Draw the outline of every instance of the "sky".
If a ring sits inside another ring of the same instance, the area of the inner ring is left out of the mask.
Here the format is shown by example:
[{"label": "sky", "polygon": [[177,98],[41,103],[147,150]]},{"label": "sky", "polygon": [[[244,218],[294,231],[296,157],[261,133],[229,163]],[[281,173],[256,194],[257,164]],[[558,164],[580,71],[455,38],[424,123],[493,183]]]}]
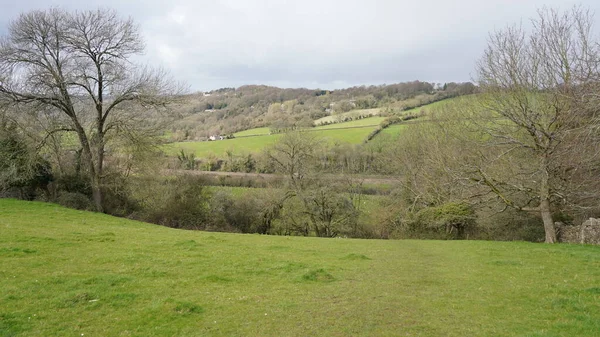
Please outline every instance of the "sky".
[{"label": "sky", "polygon": [[224,87],[237,87],[249,84],[261,84],[285,87],[336,89],[360,85],[388,84],[416,80],[439,83],[473,81],[476,61],[484,51],[489,32],[520,22],[526,24],[539,8],[546,6],[563,10],[580,4],[593,10],[600,24],[600,0],[409,0],[278,0],[172,0],[168,1],[148,0],[86,0],[0,0],[0,34],[5,36],[8,24],[23,12],[54,7],[76,10],[114,8],[124,17],[132,17],[139,25],[146,43],[146,52],[136,61],[167,69],[174,78],[187,84],[192,91],[207,91]]}]

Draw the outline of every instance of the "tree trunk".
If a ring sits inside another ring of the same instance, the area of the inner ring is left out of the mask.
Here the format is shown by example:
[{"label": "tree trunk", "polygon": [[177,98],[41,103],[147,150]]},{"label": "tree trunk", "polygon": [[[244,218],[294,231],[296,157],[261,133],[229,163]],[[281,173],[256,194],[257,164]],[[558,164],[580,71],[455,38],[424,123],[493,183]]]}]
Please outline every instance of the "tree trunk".
[{"label": "tree trunk", "polygon": [[556,243],[556,233],[549,200],[550,194],[549,180],[548,167],[548,159],[546,155],[543,155],[541,162],[541,167],[542,175],[540,185],[540,203],[539,208],[540,212],[543,222],[545,233],[545,243]]},{"label": "tree trunk", "polygon": [[83,128],[78,121],[74,120],[74,122],[76,129],[82,148],[81,147],[82,155],[80,158],[84,160],[87,167],[89,171],[88,174],[92,190],[92,196],[95,207],[97,212],[103,212],[103,198],[100,181],[102,172],[98,172],[97,169],[103,170],[101,165],[97,167],[94,163],[94,159],[92,153],[92,148],[85,132]]},{"label": "tree trunk", "polygon": [[100,185],[99,177],[94,176],[92,179],[92,193],[93,199],[95,206],[97,212],[102,212],[104,211],[103,204],[103,194]]},{"label": "tree trunk", "polygon": [[95,181],[95,188],[93,185],[93,197],[97,212],[104,212],[103,202],[102,179],[103,175],[104,149],[104,140],[103,134],[99,133],[97,137],[96,152],[96,160],[95,177],[93,178]]},{"label": "tree trunk", "polygon": [[552,216],[550,208],[550,204],[548,199],[543,199],[540,204],[540,208],[541,216],[543,221],[545,232],[545,243],[556,243],[556,233]]}]

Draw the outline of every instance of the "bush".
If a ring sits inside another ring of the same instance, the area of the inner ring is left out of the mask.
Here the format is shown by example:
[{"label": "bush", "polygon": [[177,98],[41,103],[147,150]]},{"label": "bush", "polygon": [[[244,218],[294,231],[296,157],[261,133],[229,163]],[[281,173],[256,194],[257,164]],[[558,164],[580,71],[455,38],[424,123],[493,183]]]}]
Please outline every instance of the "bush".
[{"label": "bush", "polygon": [[205,229],[209,213],[208,203],[210,196],[209,192],[205,188],[202,179],[194,176],[181,176],[176,178],[163,180],[157,179],[147,179],[142,181],[139,190],[140,210],[131,217],[141,220],[169,227],[187,229]]},{"label": "bush", "polygon": [[465,239],[476,228],[476,218],[474,209],[469,205],[463,202],[450,202],[439,206],[424,208],[415,213],[410,213],[405,216],[407,218],[398,221],[399,225],[394,236],[401,238],[442,239]]},{"label": "bush", "polygon": [[91,186],[88,179],[82,175],[76,174],[69,175],[61,175],[54,183],[54,188],[59,195],[61,192],[74,193],[78,193],[86,196],[91,197],[92,193]]},{"label": "bush", "polygon": [[75,192],[63,192],[57,199],[57,203],[65,207],[80,210],[91,210],[95,209],[95,208],[89,197],[81,193]]},{"label": "bush", "polygon": [[126,217],[140,209],[140,205],[133,197],[130,184],[130,178],[119,174],[113,174],[106,176],[103,182],[103,205],[105,213],[117,216]]}]

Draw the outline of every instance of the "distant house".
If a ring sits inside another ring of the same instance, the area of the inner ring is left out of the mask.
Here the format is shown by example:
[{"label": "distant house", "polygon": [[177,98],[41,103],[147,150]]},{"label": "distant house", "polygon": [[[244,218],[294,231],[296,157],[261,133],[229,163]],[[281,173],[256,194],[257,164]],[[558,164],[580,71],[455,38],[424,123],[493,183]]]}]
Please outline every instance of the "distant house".
[{"label": "distant house", "polygon": [[212,135],[209,137],[209,141],[223,140],[227,138],[226,137],[218,135]]}]

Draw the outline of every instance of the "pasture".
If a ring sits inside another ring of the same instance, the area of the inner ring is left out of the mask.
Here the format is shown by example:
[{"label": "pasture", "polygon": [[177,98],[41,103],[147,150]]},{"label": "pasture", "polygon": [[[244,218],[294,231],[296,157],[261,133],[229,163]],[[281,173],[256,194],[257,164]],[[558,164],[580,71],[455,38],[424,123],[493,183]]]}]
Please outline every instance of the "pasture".
[{"label": "pasture", "polygon": [[[182,149],[187,152],[193,152],[197,157],[202,158],[213,156],[224,158],[228,150],[237,155],[258,153],[267,147],[276,143],[278,138],[283,134],[274,134],[270,135],[267,128],[257,128],[244,131],[234,134],[238,138],[213,141],[187,142],[179,142],[168,144],[163,147],[168,154],[176,154]],[[367,135],[383,121],[384,117],[372,117],[354,121],[320,126],[304,130],[330,144],[340,143],[355,144],[360,144],[366,139]]]},{"label": "pasture", "polygon": [[330,239],[230,234],[176,230],[95,213],[70,210],[53,204],[0,199],[0,336],[405,336],[596,336],[600,328],[600,247],[568,245],[548,245],[519,242],[375,240]]}]

